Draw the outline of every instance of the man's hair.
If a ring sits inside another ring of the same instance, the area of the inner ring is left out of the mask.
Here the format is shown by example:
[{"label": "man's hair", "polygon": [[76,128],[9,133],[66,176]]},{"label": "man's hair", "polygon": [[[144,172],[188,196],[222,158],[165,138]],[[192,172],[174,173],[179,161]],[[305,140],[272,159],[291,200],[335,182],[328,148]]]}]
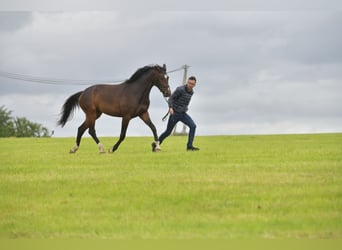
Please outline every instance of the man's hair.
[{"label": "man's hair", "polygon": [[191,76],[187,79],[190,80],[194,80],[196,83],[197,81],[195,76]]}]

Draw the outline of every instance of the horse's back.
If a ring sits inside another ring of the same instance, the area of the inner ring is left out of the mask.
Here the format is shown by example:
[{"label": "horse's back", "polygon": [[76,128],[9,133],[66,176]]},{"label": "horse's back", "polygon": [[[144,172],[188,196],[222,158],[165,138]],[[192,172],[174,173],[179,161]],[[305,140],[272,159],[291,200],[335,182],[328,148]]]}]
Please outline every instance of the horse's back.
[{"label": "horse's back", "polygon": [[85,89],[80,98],[80,105],[85,112],[88,110],[90,111],[94,111],[107,114],[117,116],[115,115],[120,115],[120,96],[122,96],[123,88],[122,84],[115,85],[105,84],[98,84],[100,85],[95,85],[88,87],[90,88]]}]

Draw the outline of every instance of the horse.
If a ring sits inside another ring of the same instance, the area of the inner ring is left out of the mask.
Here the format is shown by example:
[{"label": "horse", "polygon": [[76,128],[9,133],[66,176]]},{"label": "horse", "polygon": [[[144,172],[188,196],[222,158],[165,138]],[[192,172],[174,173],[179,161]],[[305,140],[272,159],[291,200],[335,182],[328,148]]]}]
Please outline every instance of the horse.
[{"label": "horse", "polygon": [[167,74],[166,65],[161,66],[157,65],[150,65],[140,68],[127,80],[119,84],[103,84],[93,85],[85,89],[70,96],[65,102],[62,108],[61,116],[57,123],[63,128],[69,118],[70,115],[78,105],[85,112],[85,121],[78,127],[76,140],[76,144],[70,149],[69,153],[75,153],[79,149],[82,136],[87,129],[89,133],[98,146],[100,153],[106,152],[102,144],[98,138],[95,131],[95,122],[103,113],[115,117],[122,117],[121,127],[121,131],[119,139],[113,147],[109,149],[109,153],[114,153],[125,138],[128,125],[131,119],[139,116],[142,121],[151,129],[155,140],[152,144],[152,151],[156,152],[160,150],[158,139],[157,131],[150,118],[148,110],[150,103],[149,97],[152,87],[155,86],[161,91],[165,98],[171,96],[171,91],[168,83],[169,77]]}]

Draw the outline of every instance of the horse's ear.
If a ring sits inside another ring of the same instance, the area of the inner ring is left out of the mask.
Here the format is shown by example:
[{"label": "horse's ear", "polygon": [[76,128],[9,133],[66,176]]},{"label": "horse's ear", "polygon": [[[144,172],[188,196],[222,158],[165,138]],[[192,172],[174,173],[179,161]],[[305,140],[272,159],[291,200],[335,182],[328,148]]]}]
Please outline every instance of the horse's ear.
[{"label": "horse's ear", "polygon": [[163,64],[163,67],[166,72],[166,64]]}]

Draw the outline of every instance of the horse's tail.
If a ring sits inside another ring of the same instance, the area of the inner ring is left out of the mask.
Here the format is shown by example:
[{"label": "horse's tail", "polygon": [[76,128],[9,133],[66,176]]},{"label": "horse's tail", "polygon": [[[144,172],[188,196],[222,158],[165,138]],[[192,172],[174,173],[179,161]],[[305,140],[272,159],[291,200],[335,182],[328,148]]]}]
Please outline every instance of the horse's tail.
[{"label": "horse's tail", "polygon": [[63,106],[61,114],[61,118],[58,120],[57,124],[62,126],[63,128],[64,126],[68,120],[70,115],[74,110],[77,107],[75,106],[79,106],[79,103],[78,103],[80,95],[84,92],[82,91],[79,92],[69,97],[65,102]]}]

